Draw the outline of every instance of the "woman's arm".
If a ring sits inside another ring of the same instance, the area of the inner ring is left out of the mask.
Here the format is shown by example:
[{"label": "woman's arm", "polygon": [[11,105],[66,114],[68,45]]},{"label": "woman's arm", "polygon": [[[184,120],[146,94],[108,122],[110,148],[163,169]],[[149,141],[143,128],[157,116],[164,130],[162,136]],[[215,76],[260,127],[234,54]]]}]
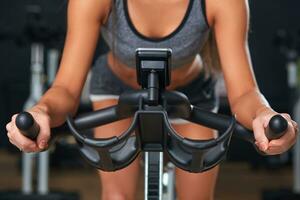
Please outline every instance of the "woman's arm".
[{"label": "woman's arm", "polygon": [[67,35],[61,63],[55,80],[52,87],[46,92],[36,106],[28,110],[40,126],[40,131],[36,141],[31,140],[22,135],[16,127],[15,123],[16,115],[13,116],[11,122],[7,124],[6,128],[8,132],[7,134],[10,141],[13,144],[23,151],[28,152],[36,152],[42,150],[48,146],[48,141],[50,137],[50,127],[58,126],[64,122],[67,114],[75,112],[79,103],[81,90],[82,90],[87,74],[90,67],[94,52],[96,46],[101,25],[107,18],[110,7],[110,0],[69,0],[68,11],[68,20]]},{"label": "woman's arm", "polygon": [[110,0],[69,0],[68,12],[67,35],[60,67],[52,87],[48,90],[34,109],[40,109],[47,113],[50,117],[50,123],[52,127],[62,124],[65,120],[67,114],[75,112],[79,103],[81,90],[82,90],[94,53],[97,42],[101,24],[104,22],[108,13],[110,4]]},{"label": "woman's arm", "polygon": [[[252,120],[255,118],[257,110],[263,107],[269,107],[267,102],[261,96],[254,77],[249,53],[247,39],[249,11],[245,0],[232,0],[222,1],[212,0],[211,3],[213,17],[212,28],[214,29],[223,72],[228,94],[230,104],[232,111],[240,122],[248,128],[252,128]],[[242,109],[246,104],[249,105],[246,109]],[[248,98],[249,94],[252,97]]]},{"label": "woman's arm", "polygon": [[287,134],[280,139],[269,142],[265,135],[264,130],[270,119],[276,112],[271,109],[268,103],[260,92],[253,74],[252,66],[249,53],[247,38],[249,22],[249,12],[247,0],[228,0],[224,1],[214,0],[210,0],[206,8],[210,11],[208,19],[214,29],[223,72],[228,94],[228,97],[232,111],[236,116],[238,121],[247,127],[254,130],[256,141],[261,150],[265,151],[269,151],[270,154],[282,152],[291,146],[295,141],[295,131],[292,124],[293,122],[287,115],[283,115],[289,120],[289,130]]}]

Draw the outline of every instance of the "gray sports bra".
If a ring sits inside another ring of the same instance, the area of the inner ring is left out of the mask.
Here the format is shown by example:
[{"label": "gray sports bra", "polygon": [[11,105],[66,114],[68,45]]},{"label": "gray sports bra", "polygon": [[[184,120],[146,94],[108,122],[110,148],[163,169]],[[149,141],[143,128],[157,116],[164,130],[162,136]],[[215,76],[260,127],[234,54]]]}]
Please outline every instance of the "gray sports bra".
[{"label": "gray sports bra", "polygon": [[185,16],[180,24],[173,32],[166,36],[161,38],[150,38],[139,33],[135,28],[130,18],[128,13],[127,0],[114,0],[114,5],[108,17],[106,24],[103,25],[101,29],[101,33],[104,39],[117,58],[124,64],[130,67],[135,67],[135,50],[138,48],[168,48],[172,49],[172,67],[174,68],[179,67],[192,62],[197,54],[199,54],[200,50],[204,45],[208,37],[210,29],[206,20],[205,7],[205,0],[190,0]]}]

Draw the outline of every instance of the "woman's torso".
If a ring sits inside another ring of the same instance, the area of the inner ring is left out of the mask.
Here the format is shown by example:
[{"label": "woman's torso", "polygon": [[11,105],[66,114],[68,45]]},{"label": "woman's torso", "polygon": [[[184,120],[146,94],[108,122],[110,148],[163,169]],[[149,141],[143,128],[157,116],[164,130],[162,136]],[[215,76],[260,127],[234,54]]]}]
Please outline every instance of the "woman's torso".
[{"label": "woman's torso", "polygon": [[134,88],[138,87],[136,81],[135,60],[135,49],[140,47],[147,48],[172,48],[172,79],[170,89],[187,84],[197,76],[201,70],[202,66],[201,59],[198,54],[207,39],[209,32],[209,28],[206,20],[205,11],[204,0],[180,0],[176,1],[146,0],[142,1],[130,0],[114,0],[114,4],[106,21],[101,30],[103,37],[109,46],[111,51],[108,57],[108,63],[113,72],[122,80]]}]

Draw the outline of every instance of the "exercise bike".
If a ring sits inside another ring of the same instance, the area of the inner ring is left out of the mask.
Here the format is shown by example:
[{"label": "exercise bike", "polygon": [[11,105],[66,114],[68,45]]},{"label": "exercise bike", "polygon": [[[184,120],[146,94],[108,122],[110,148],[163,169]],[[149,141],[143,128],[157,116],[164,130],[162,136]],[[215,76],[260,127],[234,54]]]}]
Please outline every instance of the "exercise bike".
[{"label": "exercise bike", "polygon": [[[253,133],[242,126],[236,121],[234,116],[227,116],[214,113],[204,110],[190,104],[188,98],[182,93],[175,91],[168,91],[164,88],[170,84],[171,49],[136,49],[137,80],[142,89],[122,94],[119,99],[118,104],[113,106],[81,115],[73,119],[70,115],[67,119],[67,123],[78,144],[80,152],[87,162],[93,166],[104,171],[115,171],[124,168],[134,161],[139,154],[143,151],[145,162],[145,187],[144,198],[147,200],[161,200],[163,191],[162,188],[163,158],[164,154],[175,166],[192,173],[200,173],[208,170],[219,164],[226,156],[230,142],[231,137],[235,136],[254,144],[254,138]],[[169,122],[169,118],[181,118],[219,131],[219,135],[216,139],[202,140],[197,140],[185,138],[176,133]],[[94,138],[84,132],[89,129],[120,120],[125,119],[131,117],[134,119],[128,129],[119,136],[107,138]],[[37,137],[38,131],[38,126],[28,113],[21,113],[17,118],[16,124],[23,134],[33,138]],[[270,121],[267,130],[267,138],[272,139],[277,138],[282,136],[287,128],[287,121],[280,115],[276,115]]]}]

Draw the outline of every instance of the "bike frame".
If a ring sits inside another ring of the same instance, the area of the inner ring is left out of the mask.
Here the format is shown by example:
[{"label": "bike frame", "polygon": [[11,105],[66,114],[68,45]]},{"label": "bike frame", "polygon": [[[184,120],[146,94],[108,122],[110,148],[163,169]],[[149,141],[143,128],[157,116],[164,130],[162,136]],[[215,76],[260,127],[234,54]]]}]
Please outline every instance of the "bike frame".
[{"label": "bike frame", "polygon": [[[226,134],[217,142],[212,140],[201,143],[183,138],[175,133],[168,121],[167,107],[172,110],[174,117],[180,116],[186,118],[193,110],[186,97],[178,93],[166,92],[165,87],[170,83],[170,72],[169,67],[171,50],[137,49],[137,66],[138,81],[144,90],[137,92],[121,95],[119,99],[119,104],[115,107],[109,108],[104,112],[89,117],[85,116],[80,117],[73,121],[69,118],[68,122],[72,132],[81,144],[81,152],[86,159],[93,165],[103,170],[114,171],[130,164],[135,158],[139,152],[144,152],[145,162],[145,200],[161,200],[163,189],[162,181],[163,171],[163,156],[165,151],[169,156],[171,161],[176,162],[176,154],[187,154],[186,159],[181,163],[177,161],[178,165],[183,169],[193,172],[197,172],[207,170],[217,165],[224,156],[227,150],[222,150],[223,146],[228,146],[235,122],[231,117],[224,126],[230,128],[224,128]],[[76,128],[83,129],[116,120],[126,118],[134,114],[133,122],[129,129],[118,138],[110,138],[106,141],[94,140],[84,137],[78,132]],[[128,141],[123,138],[130,136],[134,131],[137,138],[133,138],[132,144],[136,144],[133,151],[123,158],[124,165],[114,166],[114,163],[122,162],[115,156],[117,151],[122,152],[130,152],[130,147],[125,148]],[[219,154],[214,155],[211,165],[204,167],[204,158],[201,156],[206,153],[206,149],[214,148],[219,149]],[[102,165],[98,165],[102,156],[107,164]],[[94,145],[100,156],[95,156],[96,152],[92,150]],[[88,143],[92,148],[85,148],[84,144]],[[108,118],[104,121],[99,121],[99,117]],[[172,137],[175,137],[173,143],[170,143]],[[184,147],[177,147],[182,142]],[[187,151],[193,154],[189,156]],[[195,162],[190,162],[190,160],[195,160]],[[196,113],[195,118],[199,117]],[[104,165],[109,166],[107,169]],[[115,143],[115,147],[111,148]],[[201,166],[198,166],[198,161]],[[88,140],[92,143],[87,142]]]},{"label": "bike frame", "polygon": [[144,194],[145,200],[151,200],[153,199],[162,200],[163,189],[162,186],[163,165],[163,152],[144,152],[145,158],[145,170],[144,181],[145,185],[144,190]]},{"label": "bike frame", "polygon": [[[68,115],[67,122],[71,132],[78,142],[79,150],[85,159],[93,166],[105,171],[115,171],[124,168],[132,163],[136,158],[140,152],[145,152],[145,200],[161,200],[162,196],[162,183],[163,155],[164,153],[175,166],[189,172],[198,173],[206,171],[218,165],[226,156],[232,134],[234,131],[236,136],[253,144],[255,140],[252,132],[236,122],[235,118],[210,112],[196,107],[190,104],[188,99],[183,93],[166,91],[165,88],[169,83],[170,76],[168,68],[170,59],[169,52],[164,50],[143,49],[142,52],[137,52],[137,61],[141,61],[137,70],[138,78],[138,83],[144,88],[140,91],[127,92],[121,95],[117,105],[81,115],[74,120]],[[217,138],[206,140],[195,140],[181,137],[172,127],[168,119],[169,117],[180,118],[220,131]],[[81,130],[88,129],[124,119],[134,116],[129,128],[118,136],[107,138],[92,138],[84,133],[80,133]],[[23,134],[30,138],[36,138],[39,131],[39,127],[30,114],[25,112],[18,115],[16,119],[16,125]],[[266,129],[266,135],[269,140],[276,139],[282,136],[287,130],[288,124],[284,117],[280,115],[275,115],[270,119],[268,127]]]},{"label": "bike frame", "polygon": [[[255,140],[252,131],[248,130],[235,121],[235,117],[216,114],[196,107],[190,104],[188,98],[182,93],[171,91],[166,91],[165,88],[169,83],[170,76],[169,63],[170,62],[169,51],[148,49],[137,50],[137,66],[138,83],[142,86],[142,90],[124,93],[120,97],[117,105],[79,116],[74,120],[70,117],[67,118],[68,125],[72,133],[79,145],[80,152],[87,161],[93,166],[105,171],[115,171],[124,168],[134,161],[140,152],[144,152],[145,156],[145,200],[162,200],[162,192],[163,156],[166,155],[175,166],[189,172],[198,173],[206,171],[218,165],[226,156],[232,134],[235,131],[236,136],[253,144]],[[219,131],[218,138],[207,140],[194,140],[181,137],[171,126],[168,117],[181,118]],[[79,131],[99,126],[134,116],[129,128],[119,136],[115,136],[110,138],[92,138]],[[287,123],[283,117],[280,116],[275,118],[275,129],[270,126],[266,135],[275,138],[280,137],[287,127]]]}]

